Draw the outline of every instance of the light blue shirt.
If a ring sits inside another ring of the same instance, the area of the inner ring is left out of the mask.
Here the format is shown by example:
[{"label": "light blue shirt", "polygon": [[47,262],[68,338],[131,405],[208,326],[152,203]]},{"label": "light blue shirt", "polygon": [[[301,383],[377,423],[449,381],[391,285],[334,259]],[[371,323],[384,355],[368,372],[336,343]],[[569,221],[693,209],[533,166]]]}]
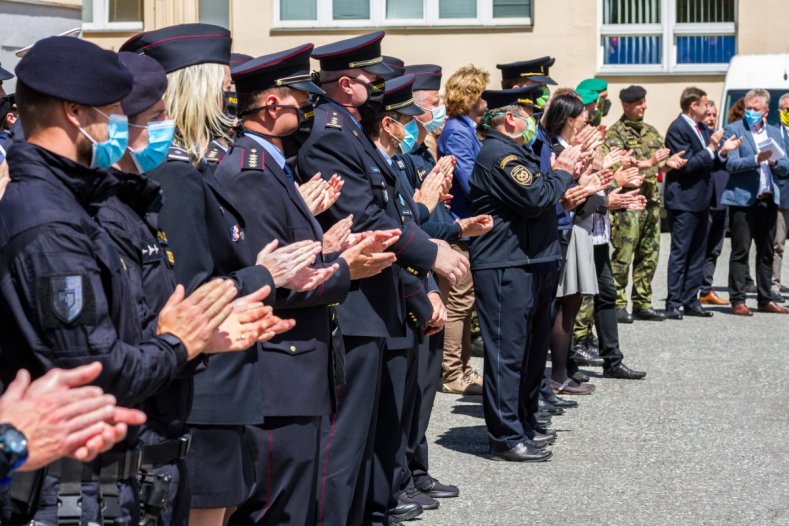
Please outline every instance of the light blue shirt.
[{"label": "light blue shirt", "polygon": [[284,169],[286,159],[283,153],[272,143],[263,137],[255,133],[245,129],[245,135],[246,135],[254,140],[263,147],[267,154],[271,156],[280,168]]},{"label": "light blue shirt", "polygon": [[[769,161],[764,161],[760,163],[760,175],[759,188],[757,196],[773,193],[772,180],[772,173],[769,165]],[[751,128],[752,137],[757,148],[759,150],[759,144],[770,140],[767,130],[766,125],[761,125],[758,131],[754,128]],[[758,153],[755,157],[758,158]]]}]

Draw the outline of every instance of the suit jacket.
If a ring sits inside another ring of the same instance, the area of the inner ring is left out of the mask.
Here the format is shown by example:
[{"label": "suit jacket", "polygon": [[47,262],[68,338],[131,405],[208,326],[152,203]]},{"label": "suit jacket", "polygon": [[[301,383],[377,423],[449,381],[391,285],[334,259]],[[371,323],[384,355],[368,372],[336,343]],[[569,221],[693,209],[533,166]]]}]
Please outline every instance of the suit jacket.
[{"label": "suit jacket", "polygon": [[[281,289],[277,291],[275,309],[278,316],[297,321],[293,329],[262,344],[262,351],[258,363],[263,392],[262,414],[266,416],[318,416],[331,414],[334,389],[330,381],[331,331],[328,304],[343,302],[351,285],[349,268],[343,259],[335,259],[340,267],[326,283],[312,291],[297,293]],[[245,218],[247,238],[253,251],[258,251],[275,238],[281,246],[304,240],[322,241],[323,232],[294,185],[272,157],[268,155],[258,142],[246,133],[236,139],[232,148],[223,158],[216,169],[216,176]],[[326,266],[321,256],[315,266]]]},{"label": "suit jacket", "polygon": [[710,138],[710,133],[706,126],[701,126],[700,133],[704,140],[702,144],[697,135],[681,114],[672,122],[666,134],[665,144],[670,150],[672,155],[680,151],[686,151],[684,158],[689,161],[682,169],[669,171],[666,176],[664,192],[665,208],[669,210],[699,212],[708,210],[713,197],[712,170],[724,166],[716,154],[711,156],[707,148]]},{"label": "suit jacket", "polygon": [[[755,157],[758,151],[750,128],[744,119],[731,124],[725,129],[724,140],[733,134],[741,138],[742,142],[741,146],[727,155],[726,167],[730,174],[730,178],[722,198],[722,203],[729,206],[738,206],[745,207],[753,205],[756,201],[760,182],[760,166],[756,161]],[[789,177],[789,159],[785,155],[775,166],[771,167],[773,200],[778,205],[780,200],[780,190],[777,183],[778,179]],[[779,129],[774,126],[766,124],[767,135],[781,145],[785,144]]]},{"label": "suit jacket", "polygon": [[[785,178],[777,178],[775,181],[779,188],[780,192],[779,208],[783,209],[789,209],[789,179]],[[780,124],[780,133],[783,139],[781,144],[785,152],[789,155],[789,127]]]},{"label": "suit jacket", "polygon": [[[274,287],[273,279],[265,268],[255,264],[255,256],[246,240],[244,219],[207,166],[202,172],[192,165],[186,152],[173,148],[166,163],[149,172],[148,176],[160,184],[165,195],[159,217],[159,225],[167,234],[168,247],[172,251],[176,279],[190,292],[213,277],[230,277],[235,280],[241,296],[251,293],[266,285]],[[206,371],[195,378],[194,400],[189,422],[199,424],[241,425],[262,423],[262,391],[257,369],[258,349],[257,344],[246,351],[212,356]],[[265,303],[273,303],[273,295],[269,295]]]},{"label": "suit jacket", "polygon": [[404,194],[400,179],[393,173],[389,164],[346,111],[332,102],[324,99],[316,108],[312,133],[297,155],[300,174],[313,174],[320,171],[326,179],[336,172],[343,178],[344,184],[339,201],[317,218],[322,226],[326,227],[353,213],[353,230],[357,232],[381,229],[402,229],[400,239],[389,250],[397,254],[397,263],[376,276],[359,281],[344,303],[337,307],[338,322],[344,335],[381,338],[404,336],[407,317],[404,287],[399,267],[420,278],[427,274],[435,262],[437,248],[415,222],[405,220],[415,213]]}]

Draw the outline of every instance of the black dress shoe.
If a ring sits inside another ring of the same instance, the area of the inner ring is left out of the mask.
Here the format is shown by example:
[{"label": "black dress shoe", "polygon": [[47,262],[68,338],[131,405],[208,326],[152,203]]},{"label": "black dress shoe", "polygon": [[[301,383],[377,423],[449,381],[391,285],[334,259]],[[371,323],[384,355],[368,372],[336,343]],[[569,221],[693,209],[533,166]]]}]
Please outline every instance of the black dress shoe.
[{"label": "black dress shoe", "polygon": [[546,426],[546,427],[551,425],[551,419],[550,415],[540,415],[539,412],[534,414],[535,419],[538,425],[542,426]]},{"label": "black dress shoe", "polygon": [[442,483],[429,475],[428,475],[415,482],[415,485],[418,489],[434,498],[453,498],[459,496],[459,490],[457,486]]},{"label": "black dress shoe", "polygon": [[388,526],[404,526],[402,523],[391,517],[388,520]]},{"label": "black dress shoe", "polygon": [[666,309],[665,313],[665,317],[668,319],[673,320],[682,320],[683,318],[683,312],[677,308],[673,308],[669,309]]},{"label": "black dress shoe", "polygon": [[492,460],[503,460],[521,462],[539,462],[547,460],[552,456],[552,452],[546,449],[534,448],[522,442],[510,449],[504,450],[496,448],[491,448]]},{"label": "black dress shoe", "polygon": [[624,324],[629,324],[633,323],[633,316],[628,313],[626,309],[622,308],[617,308],[616,310],[617,322]]},{"label": "black dress shoe", "polygon": [[437,500],[426,493],[415,487],[411,486],[400,494],[399,501],[402,503],[415,503],[420,505],[423,510],[434,510],[439,508],[440,504]]},{"label": "black dress shoe", "polygon": [[577,407],[579,404],[575,401],[565,399],[557,395],[551,390],[551,395],[546,397],[545,400],[557,407],[564,408],[568,408]]},{"label": "black dress shoe", "polygon": [[633,317],[636,319],[646,321],[665,321],[666,315],[657,311],[650,307],[646,309],[633,309]]},{"label": "black dress shoe", "polygon": [[579,343],[574,346],[572,350],[572,357],[579,366],[587,366],[600,367],[604,365],[604,360],[594,351],[587,345],[583,343]]},{"label": "black dress shoe", "polygon": [[398,500],[398,506],[390,510],[390,517],[400,522],[411,520],[415,518],[423,513],[423,509],[421,505],[415,502],[405,502],[401,496]]},{"label": "black dress shoe", "polygon": [[552,444],[556,441],[557,436],[555,432],[552,434],[543,434],[535,431],[530,439],[531,440],[539,444],[545,444],[546,446]]},{"label": "black dress shoe", "polygon": [[571,378],[575,381],[579,383],[584,383],[590,381],[590,377],[587,375],[579,371],[578,371],[572,375]]},{"label": "black dress shoe", "polygon": [[777,291],[772,291],[770,297],[770,299],[774,302],[778,303],[782,303],[786,300],[785,299],[781,293]]},{"label": "black dress shoe", "polygon": [[646,376],[646,372],[632,370],[632,369],[621,363],[611,368],[603,371],[603,376],[609,378],[635,380],[644,378]]},{"label": "black dress shoe", "polygon": [[685,306],[683,310],[685,316],[701,317],[712,317],[713,313],[709,310],[705,309],[699,305],[695,305],[693,306]]},{"label": "black dress shoe", "polygon": [[540,398],[538,405],[538,411],[546,413],[550,415],[560,415],[564,413],[564,411],[562,408],[555,406],[555,405]]},{"label": "black dress shoe", "polygon": [[554,430],[550,430],[538,425],[532,425],[530,430],[535,433],[539,433],[541,435],[545,435],[555,437],[557,436],[557,432]]}]

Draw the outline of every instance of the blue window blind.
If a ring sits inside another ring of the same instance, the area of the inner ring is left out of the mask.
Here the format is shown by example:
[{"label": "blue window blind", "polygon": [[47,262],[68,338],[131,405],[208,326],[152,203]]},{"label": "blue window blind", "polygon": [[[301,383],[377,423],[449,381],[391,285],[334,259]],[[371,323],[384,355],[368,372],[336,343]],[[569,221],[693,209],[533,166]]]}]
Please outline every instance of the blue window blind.
[{"label": "blue window blind", "polygon": [[730,35],[728,36],[708,36],[680,36],[676,37],[677,50],[677,64],[695,64],[718,63],[728,63],[735,53],[735,37]]},{"label": "blue window blind", "polygon": [[333,0],[333,19],[338,20],[364,20],[370,18],[370,0]]},{"label": "blue window blind", "polygon": [[386,17],[389,19],[423,19],[423,10],[424,4],[423,0],[387,0],[386,7]]},{"label": "blue window blind", "polygon": [[640,65],[661,64],[662,56],[662,36],[606,36],[604,39],[604,63],[607,65]]},{"label": "blue window blind", "polygon": [[439,0],[439,18],[452,19],[473,18],[477,18],[476,0]]},{"label": "blue window blind", "polygon": [[493,0],[493,18],[525,18],[531,16],[531,0]]},{"label": "blue window blind", "polygon": [[317,20],[317,0],[280,0],[280,20]]}]

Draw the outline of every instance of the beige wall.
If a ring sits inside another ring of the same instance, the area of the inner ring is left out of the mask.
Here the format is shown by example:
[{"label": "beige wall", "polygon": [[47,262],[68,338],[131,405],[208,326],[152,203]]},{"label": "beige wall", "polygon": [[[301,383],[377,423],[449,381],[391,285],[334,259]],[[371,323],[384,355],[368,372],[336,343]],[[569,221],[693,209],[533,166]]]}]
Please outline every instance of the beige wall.
[{"label": "beige wall", "polygon": [[[575,86],[581,79],[596,75],[597,49],[597,0],[535,0],[533,28],[484,29],[389,29],[383,44],[383,53],[396,56],[408,63],[436,63],[442,65],[446,76],[462,65],[472,63],[488,70],[491,74],[491,87],[499,87],[500,74],[495,64],[549,55],[555,56],[557,61],[550,74],[562,86]],[[256,56],[281,50],[311,41],[317,46],[371,30],[273,30],[273,0],[230,0],[230,17],[234,41],[233,50]],[[617,96],[620,89],[631,84],[642,84],[648,92],[647,120],[663,132],[679,111],[678,97],[684,87],[693,85],[705,90],[714,101],[720,99],[723,83],[723,75],[660,75],[632,77],[605,76],[614,105],[609,116],[604,122],[613,122],[622,111]],[[789,45],[785,24],[788,0],[739,0],[738,46],[740,53],[784,53]],[[145,29],[198,20],[197,0],[145,0]],[[85,36],[106,48],[117,49],[131,34],[93,33]]]}]

